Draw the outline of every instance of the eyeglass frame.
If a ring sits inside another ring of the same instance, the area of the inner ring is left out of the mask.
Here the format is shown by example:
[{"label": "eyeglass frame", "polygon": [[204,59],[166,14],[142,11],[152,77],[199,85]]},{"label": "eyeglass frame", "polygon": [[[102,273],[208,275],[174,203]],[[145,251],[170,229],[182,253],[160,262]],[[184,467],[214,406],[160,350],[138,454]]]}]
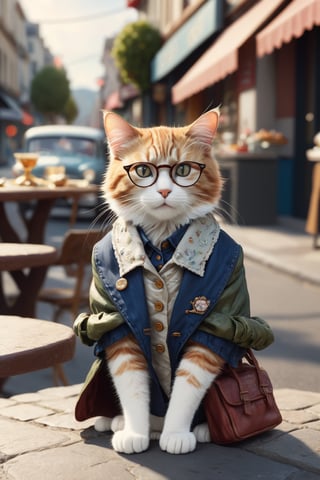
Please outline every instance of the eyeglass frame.
[{"label": "eyeglass frame", "polygon": [[[159,175],[159,169],[164,168],[169,168],[170,172],[169,173],[171,179],[175,184],[184,188],[190,187],[196,184],[199,180],[201,176],[203,171],[206,167],[206,165],[202,163],[190,161],[186,161],[184,162],[178,163],[171,166],[165,164],[157,166],[151,163],[147,162],[138,162],[128,165],[123,166],[124,170],[126,171],[131,182],[135,185],[140,188],[147,188],[155,184],[158,179]],[[173,169],[182,165],[196,165],[199,170],[199,175],[197,179],[193,183],[189,185],[180,185],[173,177]],[[144,165],[150,168],[154,168],[156,172],[154,179],[151,184],[145,185],[139,185],[133,181],[130,175],[130,170],[134,167],[141,166],[139,165],[145,166]]]}]

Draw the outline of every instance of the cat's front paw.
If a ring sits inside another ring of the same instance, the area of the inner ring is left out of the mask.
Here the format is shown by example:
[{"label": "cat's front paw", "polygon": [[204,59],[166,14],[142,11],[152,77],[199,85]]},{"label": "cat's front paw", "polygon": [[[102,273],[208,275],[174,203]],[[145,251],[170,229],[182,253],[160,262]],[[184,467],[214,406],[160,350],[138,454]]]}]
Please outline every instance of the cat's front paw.
[{"label": "cat's front paw", "polygon": [[198,425],[194,428],[193,432],[195,435],[198,442],[203,443],[209,443],[211,442],[211,438],[209,428],[208,423],[203,423]]},{"label": "cat's front paw", "polygon": [[101,432],[110,431],[111,429],[112,418],[106,417],[100,417],[95,421],[94,428],[96,431]]},{"label": "cat's front paw", "polygon": [[193,432],[169,432],[167,433],[163,432],[160,437],[160,441],[159,443],[162,450],[172,454],[183,454],[191,452],[195,450],[196,446],[196,438]]},{"label": "cat's front paw", "polygon": [[115,432],[112,439],[112,445],[115,451],[122,453],[130,454],[135,453],[140,453],[148,449],[149,445],[149,436],[129,431],[124,430]]}]

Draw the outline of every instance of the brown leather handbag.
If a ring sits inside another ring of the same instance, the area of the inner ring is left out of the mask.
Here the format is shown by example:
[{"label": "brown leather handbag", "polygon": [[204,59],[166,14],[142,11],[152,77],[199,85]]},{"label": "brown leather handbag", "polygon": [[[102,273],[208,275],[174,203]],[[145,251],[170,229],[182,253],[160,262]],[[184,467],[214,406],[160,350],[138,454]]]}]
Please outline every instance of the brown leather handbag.
[{"label": "brown leather handbag", "polygon": [[204,407],[212,441],[218,444],[228,444],[237,442],[267,431],[272,429],[281,423],[282,418],[274,398],[272,385],[267,372],[260,367],[252,351],[249,349],[245,357],[246,362],[242,361],[237,368],[226,366],[223,371],[215,380],[206,394],[204,401]]}]

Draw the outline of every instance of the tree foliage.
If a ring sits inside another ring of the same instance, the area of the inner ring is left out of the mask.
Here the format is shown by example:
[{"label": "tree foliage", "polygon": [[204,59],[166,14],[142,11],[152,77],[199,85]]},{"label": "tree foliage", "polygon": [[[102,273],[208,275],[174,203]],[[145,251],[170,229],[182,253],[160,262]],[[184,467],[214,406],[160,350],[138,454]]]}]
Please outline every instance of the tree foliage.
[{"label": "tree foliage", "polygon": [[150,86],[150,64],[153,57],[160,48],[162,44],[162,39],[159,31],[144,20],[139,21],[129,24],[121,31],[115,39],[112,52],[114,58],[122,79],[126,83],[133,83],[143,92],[147,90]]},{"label": "tree foliage", "polygon": [[65,104],[62,114],[68,124],[69,124],[73,123],[79,112],[77,104],[72,96],[70,95],[66,103]]},{"label": "tree foliage", "polygon": [[64,70],[56,68],[52,66],[47,66],[38,72],[34,78],[31,85],[31,100],[35,108],[41,113],[49,118],[51,118],[57,115],[63,115],[65,106],[70,96],[70,92],[69,81]]}]

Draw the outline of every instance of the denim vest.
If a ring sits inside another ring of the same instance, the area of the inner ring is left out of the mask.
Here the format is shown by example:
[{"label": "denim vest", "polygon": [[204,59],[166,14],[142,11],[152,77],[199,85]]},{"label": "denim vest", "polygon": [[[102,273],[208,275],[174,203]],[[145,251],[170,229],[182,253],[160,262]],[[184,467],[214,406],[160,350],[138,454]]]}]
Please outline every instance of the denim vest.
[{"label": "denim vest", "polygon": [[[173,377],[179,363],[184,345],[190,339],[203,344],[219,355],[228,363],[235,366],[244,354],[244,349],[229,341],[205,332],[199,328],[205,317],[214,309],[215,305],[228,282],[236,265],[240,252],[240,246],[231,239],[225,232],[221,230],[213,251],[206,264],[204,276],[201,277],[185,268],[182,280],[170,320],[167,340]],[[111,232],[95,245],[94,254],[94,261],[96,270],[108,294],[125,320],[124,324],[114,330],[103,335],[96,345],[95,352],[97,356],[101,355],[105,347],[131,333],[135,336],[148,362],[151,379],[151,412],[156,415],[163,416],[166,410],[168,399],[163,391],[153,368],[149,331],[150,327],[149,316],[146,302],[142,266],[127,273],[125,277],[126,288],[118,290],[117,285],[120,278],[118,263],[115,257],[112,245]],[[207,303],[207,307],[202,313],[200,309],[190,307],[198,297],[203,297]]]}]

